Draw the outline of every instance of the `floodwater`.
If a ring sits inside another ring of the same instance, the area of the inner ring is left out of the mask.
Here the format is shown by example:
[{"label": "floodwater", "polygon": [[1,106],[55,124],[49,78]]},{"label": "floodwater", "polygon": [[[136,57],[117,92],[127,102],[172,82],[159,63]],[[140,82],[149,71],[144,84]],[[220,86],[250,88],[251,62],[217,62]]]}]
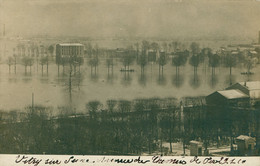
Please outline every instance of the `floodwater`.
[{"label": "floodwater", "polygon": [[16,74],[12,65],[10,73],[7,64],[0,64],[0,110],[8,111],[16,109],[21,109],[32,104],[32,92],[34,95],[34,104],[46,106],[57,107],[71,105],[76,108],[77,112],[84,112],[86,103],[93,100],[100,100],[105,106],[106,100],[112,99],[119,100],[123,99],[127,100],[131,100],[139,98],[145,98],[158,97],[162,98],[171,97],[175,97],[179,99],[188,96],[196,96],[207,95],[217,90],[224,89],[232,83],[249,80],[256,80],[260,75],[255,71],[259,71],[259,67],[252,70],[255,74],[248,78],[241,74],[245,69],[241,66],[233,68],[231,80],[229,76],[229,69],[224,67],[219,67],[215,69],[215,75],[212,76],[210,67],[202,63],[198,69],[197,75],[194,79],[193,67],[187,63],[186,66],[180,68],[180,74],[177,80],[175,73],[175,68],[169,62],[164,68],[163,74],[159,75],[158,68],[158,64],[148,64],[145,68],[145,72],[142,77],[140,73],[140,66],[134,64],[129,67],[136,71],[127,73],[119,71],[123,66],[118,59],[115,65],[113,71],[108,72],[105,59],[101,59],[95,75],[94,68],[91,75],[91,68],[87,64],[87,58],[84,63],[79,72],[77,67],[77,72],[72,74],[71,91],[69,87],[69,66],[66,66],[63,73],[63,69],[60,65],[59,74],[57,65],[51,61],[47,75],[46,64],[42,73],[40,64],[38,67],[38,72],[36,62],[32,67],[31,72],[28,66],[26,75],[24,66],[18,64]]}]

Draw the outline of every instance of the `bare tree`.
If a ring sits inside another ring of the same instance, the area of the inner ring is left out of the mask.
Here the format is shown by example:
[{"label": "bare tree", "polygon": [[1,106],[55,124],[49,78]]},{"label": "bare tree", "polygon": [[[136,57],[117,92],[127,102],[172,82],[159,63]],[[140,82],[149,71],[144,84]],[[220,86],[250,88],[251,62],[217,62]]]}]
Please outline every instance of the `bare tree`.
[{"label": "bare tree", "polygon": [[8,57],[7,62],[7,63],[9,67],[9,72],[10,74],[11,66],[12,65],[14,64],[14,60],[13,57]]}]

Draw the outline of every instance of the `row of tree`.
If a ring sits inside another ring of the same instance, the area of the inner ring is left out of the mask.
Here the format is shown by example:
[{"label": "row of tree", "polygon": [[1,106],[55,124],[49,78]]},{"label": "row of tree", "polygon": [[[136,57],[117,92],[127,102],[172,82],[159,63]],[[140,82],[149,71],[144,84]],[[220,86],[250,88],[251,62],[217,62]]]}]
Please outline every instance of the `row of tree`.
[{"label": "row of tree", "polygon": [[[243,134],[248,135],[250,132],[252,136],[259,138],[259,133],[256,132],[258,128],[253,128],[249,126],[258,126],[260,121],[256,118],[259,113],[259,106],[248,110],[244,110],[228,107],[211,107],[204,105],[193,105],[193,107],[185,107],[182,110],[175,98],[160,99],[156,98],[150,99],[138,99],[133,101],[121,100],[108,100],[105,107],[98,101],[92,101],[86,104],[86,114],[76,114],[71,107],[60,107],[59,110],[38,106],[27,107],[27,114],[17,114],[17,112],[11,112],[7,118],[2,111],[0,118],[1,138],[0,145],[0,153],[7,153],[54,154],[95,154],[120,155],[124,154],[129,155],[140,155],[146,153],[168,154],[174,151],[173,143],[179,142],[183,142],[184,152],[186,147],[191,140],[197,140],[203,142],[205,150],[217,142],[217,146],[226,145],[233,145],[235,137]],[[54,111],[60,111],[59,116],[53,117],[50,113]],[[162,147],[163,142],[169,143],[169,149]]]}]

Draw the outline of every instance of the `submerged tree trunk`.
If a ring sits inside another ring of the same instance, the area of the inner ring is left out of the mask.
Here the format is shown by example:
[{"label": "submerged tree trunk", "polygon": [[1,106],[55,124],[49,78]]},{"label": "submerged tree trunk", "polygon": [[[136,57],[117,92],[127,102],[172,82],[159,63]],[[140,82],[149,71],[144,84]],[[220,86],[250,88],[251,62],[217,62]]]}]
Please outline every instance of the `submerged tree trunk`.
[{"label": "submerged tree trunk", "polygon": [[9,73],[10,75],[11,66],[9,63]]},{"label": "submerged tree trunk", "polygon": [[58,77],[59,75],[59,64],[57,64],[58,66]]}]

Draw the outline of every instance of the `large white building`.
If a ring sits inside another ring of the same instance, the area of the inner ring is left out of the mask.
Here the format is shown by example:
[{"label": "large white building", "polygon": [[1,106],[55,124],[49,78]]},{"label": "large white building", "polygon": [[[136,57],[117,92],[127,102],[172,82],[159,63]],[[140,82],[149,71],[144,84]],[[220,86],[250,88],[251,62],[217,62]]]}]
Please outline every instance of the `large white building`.
[{"label": "large white building", "polygon": [[59,60],[61,58],[72,57],[70,56],[77,57],[83,57],[84,53],[84,45],[83,45],[79,43],[63,43],[61,44],[57,44],[56,47],[56,60]]}]

